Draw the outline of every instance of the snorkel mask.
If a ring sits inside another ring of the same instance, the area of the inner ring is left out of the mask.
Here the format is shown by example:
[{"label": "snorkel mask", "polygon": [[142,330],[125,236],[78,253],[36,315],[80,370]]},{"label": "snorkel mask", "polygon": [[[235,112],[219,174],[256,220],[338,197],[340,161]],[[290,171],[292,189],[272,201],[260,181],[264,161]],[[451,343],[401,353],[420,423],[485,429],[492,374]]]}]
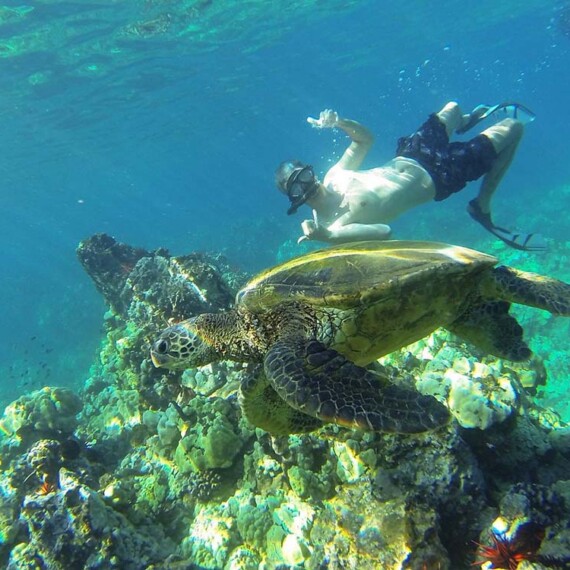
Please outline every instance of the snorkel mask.
[{"label": "snorkel mask", "polygon": [[307,165],[295,168],[289,177],[284,188],[291,203],[291,205],[287,211],[288,215],[296,213],[299,207],[302,205],[316,193],[318,187],[318,183],[315,177],[313,166]]}]

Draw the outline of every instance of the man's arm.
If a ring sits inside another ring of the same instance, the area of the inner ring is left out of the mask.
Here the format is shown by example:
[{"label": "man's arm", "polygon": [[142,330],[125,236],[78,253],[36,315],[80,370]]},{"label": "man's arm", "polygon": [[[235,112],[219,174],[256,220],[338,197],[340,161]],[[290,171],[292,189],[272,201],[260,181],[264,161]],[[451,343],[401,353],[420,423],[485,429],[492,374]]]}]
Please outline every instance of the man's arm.
[{"label": "man's arm", "polygon": [[340,118],[337,113],[329,109],[320,112],[319,120],[308,116],[307,120],[314,128],[339,128],[345,132],[352,140],[350,145],[344,153],[341,158],[333,168],[337,167],[350,170],[357,170],[361,165],[364,159],[371,147],[374,139],[372,133],[365,127],[356,121],[348,119]]},{"label": "man's arm", "polygon": [[304,220],[301,225],[304,235],[298,239],[298,243],[308,240],[319,241],[330,243],[343,243],[366,240],[386,240],[390,238],[392,230],[390,226],[385,224],[367,224],[353,223],[342,225],[335,223],[331,224],[328,228],[318,224],[317,220]]}]

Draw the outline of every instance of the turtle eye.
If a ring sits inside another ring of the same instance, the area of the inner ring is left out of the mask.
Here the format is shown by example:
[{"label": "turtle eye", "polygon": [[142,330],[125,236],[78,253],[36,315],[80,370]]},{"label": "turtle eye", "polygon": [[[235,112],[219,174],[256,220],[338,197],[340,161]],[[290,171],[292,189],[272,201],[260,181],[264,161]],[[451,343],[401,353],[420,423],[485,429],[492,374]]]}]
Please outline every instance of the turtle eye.
[{"label": "turtle eye", "polygon": [[159,340],[155,345],[155,351],[159,354],[166,354],[169,348],[169,345],[167,341],[163,339],[164,340]]}]

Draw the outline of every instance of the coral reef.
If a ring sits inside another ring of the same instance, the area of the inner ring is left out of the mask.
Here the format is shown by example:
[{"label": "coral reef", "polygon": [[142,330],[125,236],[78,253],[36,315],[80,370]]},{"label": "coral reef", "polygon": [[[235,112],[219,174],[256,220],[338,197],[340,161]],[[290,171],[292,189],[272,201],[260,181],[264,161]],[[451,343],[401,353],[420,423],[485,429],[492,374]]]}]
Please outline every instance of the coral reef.
[{"label": "coral reef", "polygon": [[329,425],[314,433],[277,438],[249,425],[240,413],[235,389],[251,372],[249,366],[223,362],[182,373],[154,369],[148,360],[148,336],[171,319],[230,307],[243,277],[219,257],[199,254],[172,258],[165,250],[149,252],[121,244],[101,234],[80,244],[79,257],[111,308],[105,316],[106,339],[80,394],[60,388],[47,388],[25,395],[8,406],[0,422],[0,566],[8,568],[108,568],[143,569],[192,568],[230,570],[304,568],[308,570],[351,568],[461,570],[480,564],[482,568],[564,568],[570,557],[570,431],[555,413],[537,406],[533,396],[549,385],[548,368],[539,357],[516,365],[480,353],[443,330],[382,359],[377,366],[447,403],[455,420],[443,429],[416,436],[359,432]]},{"label": "coral reef", "polygon": [[[229,305],[233,300],[232,283],[224,278],[223,272],[228,273],[229,269],[220,258],[197,253],[173,258],[164,248],[151,252],[124,244],[105,234],[97,234],[79,243],[77,250],[79,260],[99,291],[116,314],[128,318],[137,324],[156,323],[156,319],[182,318],[198,312],[215,310]],[[228,279],[236,279],[235,273]]]},{"label": "coral reef", "polygon": [[77,425],[77,415],[84,405],[81,400],[72,390],[65,388],[54,388],[47,387],[22,396],[5,408],[0,424],[0,431],[9,437],[12,441],[24,444],[45,435],[65,435],[73,433]]}]

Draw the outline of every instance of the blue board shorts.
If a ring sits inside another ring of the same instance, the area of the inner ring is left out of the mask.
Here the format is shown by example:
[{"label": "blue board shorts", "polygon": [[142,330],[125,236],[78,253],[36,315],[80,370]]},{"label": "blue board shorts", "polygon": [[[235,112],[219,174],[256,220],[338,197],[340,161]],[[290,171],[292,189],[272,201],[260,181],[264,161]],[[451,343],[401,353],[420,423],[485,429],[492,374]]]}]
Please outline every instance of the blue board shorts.
[{"label": "blue board shorts", "polygon": [[450,142],[444,125],[439,119],[436,114],[432,114],[428,119],[416,132],[409,136],[400,138],[397,145],[397,155],[416,160],[430,175],[434,183],[436,191],[435,201],[440,201],[463,189],[468,182],[478,179],[489,171],[497,158],[497,154],[489,138],[483,135],[479,135],[466,142]]}]

